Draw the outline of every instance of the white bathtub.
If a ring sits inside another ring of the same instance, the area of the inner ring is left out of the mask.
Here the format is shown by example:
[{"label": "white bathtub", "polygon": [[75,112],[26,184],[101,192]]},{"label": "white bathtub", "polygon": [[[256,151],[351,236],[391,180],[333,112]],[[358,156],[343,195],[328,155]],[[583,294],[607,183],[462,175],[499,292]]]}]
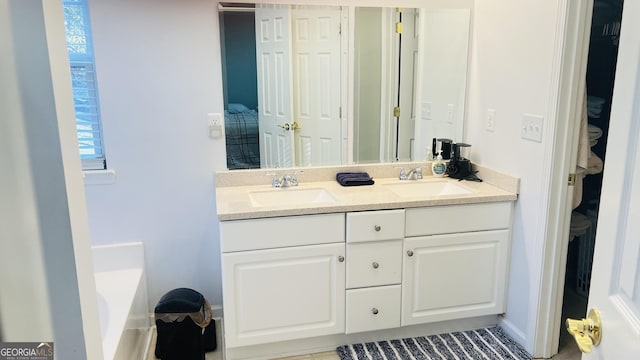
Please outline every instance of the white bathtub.
[{"label": "white bathtub", "polygon": [[92,247],[93,251],[96,287],[101,328],[104,360],[132,359],[144,359],[151,339],[151,328],[148,307],[143,250],[141,242]]}]

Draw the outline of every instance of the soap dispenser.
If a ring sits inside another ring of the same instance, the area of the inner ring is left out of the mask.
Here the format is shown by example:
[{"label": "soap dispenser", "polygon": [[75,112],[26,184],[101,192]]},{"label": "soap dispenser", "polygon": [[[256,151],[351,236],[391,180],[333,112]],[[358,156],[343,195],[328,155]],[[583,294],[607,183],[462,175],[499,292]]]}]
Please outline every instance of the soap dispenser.
[{"label": "soap dispenser", "polygon": [[444,162],[440,151],[437,156],[436,160],[433,161],[432,166],[432,173],[434,177],[442,177],[445,175],[446,171],[446,166]]}]

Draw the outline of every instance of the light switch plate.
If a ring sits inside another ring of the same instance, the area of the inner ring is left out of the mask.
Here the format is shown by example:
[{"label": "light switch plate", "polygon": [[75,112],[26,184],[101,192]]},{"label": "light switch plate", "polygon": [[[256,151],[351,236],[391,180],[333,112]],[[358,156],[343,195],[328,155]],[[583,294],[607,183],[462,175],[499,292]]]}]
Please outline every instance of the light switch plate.
[{"label": "light switch plate", "polygon": [[427,120],[431,120],[432,118],[432,103],[430,102],[422,102],[422,113],[421,115],[422,119]]},{"label": "light switch plate", "polygon": [[539,115],[529,114],[523,114],[522,125],[521,137],[524,139],[536,142],[542,142],[542,138],[544,117]]},{"label": "light switch plate", "polygon": [[487,110],[486,126],[486,130],[492,132],[495,130],[495,122],[496,110],[491,108]]}]

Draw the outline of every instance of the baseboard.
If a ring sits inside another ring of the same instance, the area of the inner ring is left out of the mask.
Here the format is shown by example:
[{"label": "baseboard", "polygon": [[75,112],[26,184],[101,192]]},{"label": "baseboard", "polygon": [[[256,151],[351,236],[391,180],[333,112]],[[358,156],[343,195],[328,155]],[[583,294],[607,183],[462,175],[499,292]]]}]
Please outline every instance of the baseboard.
[{"label": "baseboard", "polygon": [[223,309],[222,305],[211,305],[212,313],[212,318],[215,319],[221,319],[223,316]]},{"label": "baseboard", "polygon": [[529,354],[533,354],[533,346],[527,340],[527,335],[523,332],[517,327],[509,320],[501,317],[498,324],[505,332],[525,349]]}]

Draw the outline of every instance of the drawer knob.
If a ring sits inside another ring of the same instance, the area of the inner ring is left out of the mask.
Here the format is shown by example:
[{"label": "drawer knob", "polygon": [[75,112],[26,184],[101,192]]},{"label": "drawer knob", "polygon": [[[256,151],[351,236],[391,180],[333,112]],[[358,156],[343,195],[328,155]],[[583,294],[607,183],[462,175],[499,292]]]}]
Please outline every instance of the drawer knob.
[{"label": "drawer knob", "polygon": [[372,313],[375,315],[377,315],[379,312],[377,308],[372,308]]},{"label": "drawer knob", "polygon": [[338,256],[338,261],[340,262],[344,262],[345,259],[344,256]]},{"label": "drawer knob", "polygon": [[375,225],[374,228],[375,231],[377,232],[381,231],[381,226],[379,225]]},{"label": "drawer knob", "polygon": [[372,265],[372,266],[374,269],[378,269],[379,268],[379,264],[377,262],[373,262]]},{"label": "drawer knob", "polygon": [[408,256],[411,257],[415,254],[413,252],[412,250],[408,250],[407,253]]}]

